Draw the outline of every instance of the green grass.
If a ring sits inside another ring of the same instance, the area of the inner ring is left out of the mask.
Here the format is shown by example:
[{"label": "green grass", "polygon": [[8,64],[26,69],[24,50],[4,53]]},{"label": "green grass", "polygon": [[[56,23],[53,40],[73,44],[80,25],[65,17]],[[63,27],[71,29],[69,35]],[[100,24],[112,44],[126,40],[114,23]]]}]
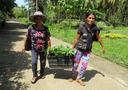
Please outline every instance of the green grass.
[{"label": "green grass", "polygon": [[27,24],[28,23],[28,19],[23,17],[22,18],[18,18],[18,21],[22,24]]},{"label": "green grass", "polygon": [[[105,58],[115,63],[125,67],[128,68],[128,52],[127,54],[128,50],[128,44],[127,46],[128,42],[128,39],[124,38],[125,39],[113,39],[105,38],[107,39],[103,39],[104,44],[106,49],[106,53],[104,54],[103,55],[100,51],[99,53],[100,48],[99,43],[94,42],[96,43],[94,43],[93,53],[100,56]],[[117,27],[113,28],[107,27],[109,28],[105,31],[101,31],[101,33],[102,35],[106,33],[107,31],[107,30],[111,32],[112,33],[116,33],[126,35],[128,36],[128,27]]]},{"label": "green grass", "polygon": [[64,25],[65,26],[63,26],[59,24],[53,24],[49,26],[50,31],[52,35],[53,36],[57,38],[61,39],[66,42],[71,43],[72,43],[76,35],[76,30],[75,29],[70,27],[71,26],[68,27]]},{"label": "green grass", "polygon": [[16,19],[22,24],[28,25],[28,26],[32,24],[32,22],[30,22],[28,18],[23,17],[21,18]]},{"label": "green grass", "polygon": [[[92,52],[96,55],[98,55],[107,59],[111,61],[124,67],[128,68],[128,39],[114,39],[104,38],[103,41],[104,45],[106,49],[106,53],[104,54],[102,54],[101,48],[99,43],[98,42],[94,42],[93,47],[93,48]],[[72,44],[72,42],[73,42],[77,32],[76,31],[77,29],[71,26],[73,25],[76,26],[74,25],[79,24],[74,21],[76,20],[73,20],[73,22],[69,22],[72,24],[64,24],[62,23],[49,25],[49,28],[52,35],[53,36],[57,38],[62,39],[62,40]],[[128,27],[117,27],[115,28],[111,26],[106,26],[102,28],[104,29],[102,30],[101,31],[101,35],[102,35],[109,32],[123,34],[128,35]]]},{"label": "green grass", "polygon": [[93,53],[97,55],[105,58],[111,61],[120,65],[128,68],[128,55],[127,50],[128,52],[128,44],[127,46],[128,39],[103,39],[104,44],[106,49],[106,53],[104,54],[102,54],[101,50],[100,52],[100,48],[99,43],[97,43],[95,42],[93,46],[94,46],[93,51]]}]

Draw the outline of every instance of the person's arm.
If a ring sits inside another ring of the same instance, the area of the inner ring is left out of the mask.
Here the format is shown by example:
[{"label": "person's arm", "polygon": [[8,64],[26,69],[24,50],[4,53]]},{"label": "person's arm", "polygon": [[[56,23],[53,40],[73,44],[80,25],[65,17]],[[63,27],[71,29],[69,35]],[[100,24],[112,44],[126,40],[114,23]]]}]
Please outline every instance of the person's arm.
[{"label": "person's arm", "polygon": [[80,33],[77,33],[77,35],[74,40],[72,47],[73,50],[76,46],[76,44],[77,44],[80,37]]},{"label": "person's arm", "polygon": [[80,24],[78,28],[77,34],[72,45],[72,49],[74,49],[76,46],[82,33],[83,28],[83,24]]},{"label": "person's arm", "polygon": [[47,36],[48,48],[49,50],[51,47],[51,38],[50,40],[51,35],[49,30],[47,26],[46,29],[47,27]]},{"label": "person's arm", "polygon": [[100,44],[102,48],[103,53],[105,53],[105,50],[101,37],[97,31],[96,35],[98,39],[98,41]]},{"label": "person's arm", "polygon": [[49,36],[48,39],[48,48],[51,48],[51,40]]}]

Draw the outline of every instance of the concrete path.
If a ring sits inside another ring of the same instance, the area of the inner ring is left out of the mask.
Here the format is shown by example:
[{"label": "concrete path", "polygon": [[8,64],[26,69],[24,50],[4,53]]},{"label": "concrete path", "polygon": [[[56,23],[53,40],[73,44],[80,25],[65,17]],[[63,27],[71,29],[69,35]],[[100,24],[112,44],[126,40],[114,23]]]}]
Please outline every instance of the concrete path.
[{"label": "concrete path", "polygon": [[[47,61],[45,77],[46,78],[40,79],[34,84],[31,84],[30,81],[32,77],[31,66],[31,57],[30,52],[22,53],[21,51],[23,47],[23,41],[26,31],[26,27],[14,21],[9,21],[5,29],[0,29],[0,90],[128,90],[128,69],[126,69],[110,62],[100,57],[96,56],[92,54],[91,57],[90,61],[89,66],[84,77],[85,77],[85,82],[86,86],[81,86],[76,82],[75,81],[71,83],[67,80],[71,77],[71,68],[67,69],[55,68],[50,68],[49,66],[48,59]],[[52,37],[52,46],[61,45],[59,44],[67,45],[71,45]],[[39,63],[38,65],[38,70],[39,68]]]}]

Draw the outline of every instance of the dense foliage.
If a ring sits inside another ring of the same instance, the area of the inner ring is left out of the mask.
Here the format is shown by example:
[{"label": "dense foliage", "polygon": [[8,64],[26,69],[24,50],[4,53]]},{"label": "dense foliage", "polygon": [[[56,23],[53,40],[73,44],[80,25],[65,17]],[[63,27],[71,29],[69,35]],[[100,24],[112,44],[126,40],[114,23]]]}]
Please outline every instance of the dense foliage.
[{"label": "dense foliage", "polygon": [[[113,26],[122,25],[127,26],[128,24],[128,0],[38,0],[38,10],[40,10],[42,11],[50,17],[50,19],[54,19],[54,20],[58,21],[62,20],[66,18],[71,19],[71,18],[76,19],[83,19],[83,14],[84,16],[85,12],[93,12],[97,14],[97,16],[98,20],[102,20],[109,24],[112,24]],[[33,8],[33,11],[35,11],[35,7],[34,9],[33,6],[35,6],[35,1],[37,0],[29,0],[30,3],[29,4],[30,8]]]},{"label": "dense foliage", "polygon": [[12,11],[13,7],[17,6],[16,5],[15,0],[0,0],[0,11],[5,13],[9,15],[12,15]]}]

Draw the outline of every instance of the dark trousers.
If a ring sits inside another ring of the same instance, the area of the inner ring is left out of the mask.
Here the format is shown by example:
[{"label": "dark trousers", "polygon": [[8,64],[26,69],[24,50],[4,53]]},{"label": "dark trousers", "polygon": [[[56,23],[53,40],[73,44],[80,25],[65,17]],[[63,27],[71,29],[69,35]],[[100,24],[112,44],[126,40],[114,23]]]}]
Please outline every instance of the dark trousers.
[{"label": "dark trousers", "polygon": [[36,52],[35,50],[31,50],[32,58],[32,67],[33,77],[36,77],[37,75],[37,61],[39,56],[40,58],[40,73],[41,75],[44,74],[44,71],[46,63],[46,53],[47,55],[46,51],[44,52]]}]

